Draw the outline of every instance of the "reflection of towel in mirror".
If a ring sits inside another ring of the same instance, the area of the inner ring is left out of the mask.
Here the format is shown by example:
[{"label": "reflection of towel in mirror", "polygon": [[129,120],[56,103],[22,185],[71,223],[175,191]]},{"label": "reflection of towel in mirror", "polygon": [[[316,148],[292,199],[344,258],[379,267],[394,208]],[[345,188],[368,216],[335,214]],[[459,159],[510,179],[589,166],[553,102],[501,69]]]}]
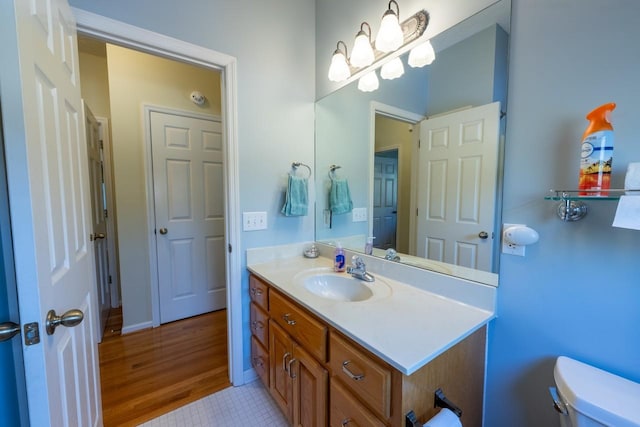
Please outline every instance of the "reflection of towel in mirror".
[{"label": "reflection of towel in mirror", "polygon": [[308,179],[295,176],[289,175],[288,181],[288,185],[285,197],[285,203],[281,211],[286,216],[306,216],[308,211]]},{"label": "reflection of towel in mirror", "polygon": [[340,214],[347,213],[352,211],[353,205],[350,195],[348,184],[346,179],[338,178],[333,178],[330,191],[329,203],[332,214]]}]

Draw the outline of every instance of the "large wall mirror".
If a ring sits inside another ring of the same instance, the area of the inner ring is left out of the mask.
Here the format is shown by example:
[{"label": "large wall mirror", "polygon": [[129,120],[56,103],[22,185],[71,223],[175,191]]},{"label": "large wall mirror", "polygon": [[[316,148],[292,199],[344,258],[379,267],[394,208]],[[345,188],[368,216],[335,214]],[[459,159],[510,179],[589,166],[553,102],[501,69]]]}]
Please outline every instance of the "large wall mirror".
[{"label": "large wall mirror", "polygon": [[[375,237],[373,255],[392,258],[396,261],[492,285],[497,285],[501,220],[502,154],[505,142],[508,51],[510,24],[510,0],[500,0],[493,5],[432,38],[436,59],[431,65],[415,69],[408,67],[404,54],[405,75],[393,80],[381,80],[378,90],[366,93],[357,90],[357,82],[352,82],[318,101],[316,105],[316,153],[315,157],[316,195],[316,240],[362,252],[369,236]],[[330,195],[331,185],[342,185],[346,179],[354,209],[347,213],[332,213]],[[454,147],[483,147],[478,151],[448,149]]]}]

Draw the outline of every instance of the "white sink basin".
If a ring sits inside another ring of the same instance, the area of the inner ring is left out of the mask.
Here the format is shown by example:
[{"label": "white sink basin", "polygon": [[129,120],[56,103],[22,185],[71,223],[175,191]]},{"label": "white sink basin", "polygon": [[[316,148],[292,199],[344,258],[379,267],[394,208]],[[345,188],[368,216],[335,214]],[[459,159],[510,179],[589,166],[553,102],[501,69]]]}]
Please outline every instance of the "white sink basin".
[{"label": "white sink basin", "polygon": [[330,269],[324,268],[306,271],[295,276],[294,281],[300,284],[308,291],[317,296],[327,299],[346,302],[355,302],[368,300],[375,296],[379,297],[390,295],[390,288],[384,281],[376,277],[375,282],[365,282],[345,273],[335,273]]}]

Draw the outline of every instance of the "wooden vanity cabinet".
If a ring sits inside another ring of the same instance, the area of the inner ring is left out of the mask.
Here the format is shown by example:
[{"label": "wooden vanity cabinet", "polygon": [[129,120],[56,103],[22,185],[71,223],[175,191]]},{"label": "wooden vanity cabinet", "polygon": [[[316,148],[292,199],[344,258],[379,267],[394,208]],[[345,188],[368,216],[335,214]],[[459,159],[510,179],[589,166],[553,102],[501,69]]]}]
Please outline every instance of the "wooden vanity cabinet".
[{"label": "wooden vanity cabinet", "polygon": [[250,281],[249,292],[251,301],[250,306],[250,327],[252,335],[251,340],[251,363],[260,379],[267,388],[269,387],[269,347],[268,324],[269,320],[268,307],[269,304],[268,295],[269,286],[252,275]]},{"label": "wooden vanity cabinet", "polygon": [[271,361],[270,370],[270,393],[289,421],[294,426],[300,426],[317,427],[326,426],[328,389],[328,371],[300,345],[296,342],[272,319],[269,324],[270,332],[270,357]]},{"label": "wooden vanity cabinet", "polygon": [[[405,426],[405,415],[412,409],[422,424],[435,415],[439,409],[434,407],[434,392],[440,387],[449,399],[463,410],[462,423],[465,427],[481,427],[485,363],[486,327],[481,328],[453,346],[411,375],[405,375],[343,334],[329,326],[302,307],[251,274],[250,282],[251,304],[251,320],[266,322],[268,331],[252,326],[252,361],[258,374],[269,389],[271,395],[293,426],[337,427],[350,426],[394,427]],[[266,334],[268,344],[260,341]],[[264,361],[268,367],[265,380]]]}]

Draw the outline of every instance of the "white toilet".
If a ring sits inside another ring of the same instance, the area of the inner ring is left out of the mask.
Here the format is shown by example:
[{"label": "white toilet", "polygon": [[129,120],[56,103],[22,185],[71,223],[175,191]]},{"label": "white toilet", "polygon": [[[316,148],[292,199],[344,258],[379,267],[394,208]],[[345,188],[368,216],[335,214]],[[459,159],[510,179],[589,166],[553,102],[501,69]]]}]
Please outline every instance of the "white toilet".
[{"label": "white toilet", "polygon": [[562,427],[640,427],[640,384],[631,381],[602,370],[561,355],[556,362],[554,372],[557,394],[555,389],[550,389],[555,401],[555,407],[560,413]]}]

